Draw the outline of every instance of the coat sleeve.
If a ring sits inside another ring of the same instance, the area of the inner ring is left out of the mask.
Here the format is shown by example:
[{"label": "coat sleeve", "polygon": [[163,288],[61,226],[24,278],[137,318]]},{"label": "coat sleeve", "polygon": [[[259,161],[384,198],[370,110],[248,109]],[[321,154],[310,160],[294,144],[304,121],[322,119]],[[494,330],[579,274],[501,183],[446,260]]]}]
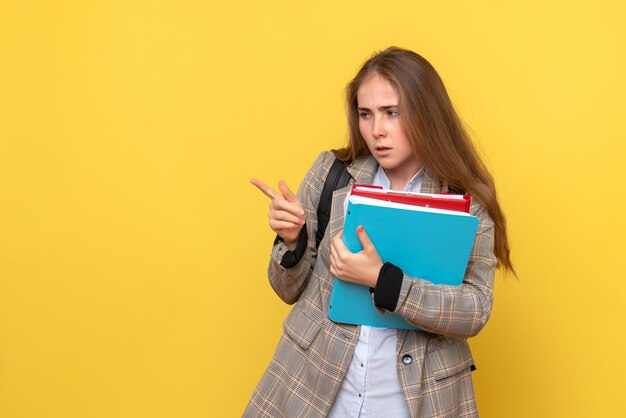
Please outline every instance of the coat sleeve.
[{"label": "coat sleeve", "polygon": [[317,251],[315,247],[315,238],[317,230],[317,208],[324,181],[335,158],[331,152],[322,152],[317,158],[307,173],[298,190],[297,196],[303,206],[305,213],[305,225],[307,237],[306,250],[294,266],[287,268],[280,264],[289,250],[283,242],[277,242],[272,249],[268,272],[270,284],[279,297],[288,304],[293,304],[298,300],[308,281],[316,262]]},{"label": "coat sleeve", "polygon": [[426,280],[404,276],[395,312],[401,315],[410,323],[429,332],[453,337],[466,338],[476,335],[484,326],[489,318],[493,303],[493,288],[497,260],[494,254],[494,225],[486,210],[476,203],[472,215],[479,217],[479,224],[463,281],[460,286],[436,285]]}]

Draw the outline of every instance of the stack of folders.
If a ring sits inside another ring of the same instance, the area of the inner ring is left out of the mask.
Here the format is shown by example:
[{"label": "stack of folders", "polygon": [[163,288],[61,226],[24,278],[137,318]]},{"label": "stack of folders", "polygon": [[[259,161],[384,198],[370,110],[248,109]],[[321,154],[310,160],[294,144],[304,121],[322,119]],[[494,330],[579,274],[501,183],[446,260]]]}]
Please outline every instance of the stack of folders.
[{"label": "stack of folders", "polygon": [[[478,218],[468,215],[471,199],[468,195],[407,193],[392,191],[369,185],[354,185],[349,196],[342,240],[353,253],[363,249],[356,233],[356,227],[362,224],[384,262],[389,262],[401,268],[406,276],[427,280],[435,284],[460,285],[463,279],[478,226]],[[382,315],[374,305],[369,287],[347,282],[335,277],[329,305],[329,318],[335,322],[401,329],[418,329],[407,322],[398,314],[387,312]]]}]

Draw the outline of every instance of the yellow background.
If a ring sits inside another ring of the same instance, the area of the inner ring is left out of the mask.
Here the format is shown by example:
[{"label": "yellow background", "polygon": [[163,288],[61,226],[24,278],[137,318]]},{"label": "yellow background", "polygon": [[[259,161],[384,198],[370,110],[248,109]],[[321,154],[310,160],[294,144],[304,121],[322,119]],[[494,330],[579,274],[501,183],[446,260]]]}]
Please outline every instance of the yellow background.
[{"label": "yellow background", "polygon": [[626,369],[626,279],[624,275],[625,191],[626,6],[620,1],[387,1],[125,1],[1,1],[0,14],[0,414],[2,418],[49,417],[238,417],[274,351],[288,309],[271,291],[265,272],[273,236],[266,223],[268,200],[247,182],[253,175],[273,184],[284,178],[294,189],[319,151],[345,144],[343,87],[370,53],[393,44],[421,52],[438,69],[496,179],[502,205],[508,217],[514,260],[521,280],[497,276],[495,308],[488,326],[471,342],[478,369],[474,374],[481,417],[619,417],[623,412]]}]

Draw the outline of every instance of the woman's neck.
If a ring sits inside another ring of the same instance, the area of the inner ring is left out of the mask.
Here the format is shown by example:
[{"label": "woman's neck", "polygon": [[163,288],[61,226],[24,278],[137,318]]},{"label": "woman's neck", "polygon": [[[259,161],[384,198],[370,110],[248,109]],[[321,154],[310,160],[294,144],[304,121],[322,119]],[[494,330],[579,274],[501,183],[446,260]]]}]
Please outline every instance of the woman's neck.
[{"label": "woman's neck", "polygon": [[388,170],[384,169],[385,173],[389,179],[390,185],[390,189],[395,190],[401,191],[405,189],[416,174],[421,170],[422,166],[418,166],[417,169],[400,173],[395,172],[392,170]]}]

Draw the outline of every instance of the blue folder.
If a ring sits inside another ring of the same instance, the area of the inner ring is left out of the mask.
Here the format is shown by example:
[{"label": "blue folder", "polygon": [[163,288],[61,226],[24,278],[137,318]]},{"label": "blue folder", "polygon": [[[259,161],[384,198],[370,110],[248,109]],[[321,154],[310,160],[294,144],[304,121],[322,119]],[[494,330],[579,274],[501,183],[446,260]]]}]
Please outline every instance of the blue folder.
[{"label": "blue folder", "polygon": [[[367,202],[371,199],[349,197],[342,239],[347,247],[353,252],[362,251],[362,246],[356,234],[356,227],[362,224],[384,262],[389,262],[401,268],[408,277],[424,279],[436,284],[460,285],[463,279],[478,226],[478,218],[464,213],[448,211],[427,210],[412,210],[404,208],[381,206],[358,202]],[[374,306],[370,290],[367,286],[346,282],[335,277],[333,284],[328,313],[331,320],[341,323],[356,324],[399,329],[419,329],[406,322],[400,315],[390,312],[380,313]]]}]

